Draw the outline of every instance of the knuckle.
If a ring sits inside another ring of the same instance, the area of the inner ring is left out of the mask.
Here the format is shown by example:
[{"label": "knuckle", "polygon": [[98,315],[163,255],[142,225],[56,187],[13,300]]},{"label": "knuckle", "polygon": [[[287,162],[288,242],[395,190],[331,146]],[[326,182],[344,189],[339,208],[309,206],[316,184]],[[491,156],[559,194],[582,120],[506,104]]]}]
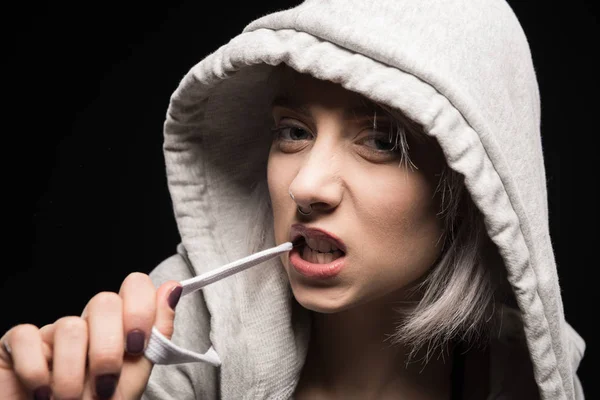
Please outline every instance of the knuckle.
[{"label": "knuckle", "polygon": [[117,293],[111,292],[100,292],[94,296],[90,302],[90,308],[95,308],[99,307],[101,308],[120,307],[122,303],[121,297]]},{"label": "knuckle", "polygon": [[21,341],[26,340],[31,337],[35,335],[39,335],[39,328],[32,324],[21,324],[16,326],[12,329],[11,340],[13,347],[16,347]]},{"label": "knuckle", "polygon": [[149,280],[149,276],[146,274],[139,272],[132,272],[127,276],[126,281],[141,282],[145,283]]},{"label": "knuckle", "polygon": [[87,329],[87,324],[82,318],[74,316],[67,316],[63,317],[56,321],[56,327],[62,329],[71,331],[72,330],[78,330]]},{"label": "knuckle", "polygon": [[33,334],[38,332],[38,327],[32,324],[22,324],[15,326],[13,329],[14,335],[20,335],[18,336]]},{"label": "knuckle", "polygon": [[54,323],[46,324],[39,328],[41,330],[51,328],[53,326],[55,326],[56,322],[56,320]]},{"label": "knuckle", "polygon": [[126,277],[121,286],[120,293],[121,294],[129,293],[133,292],[137,294],[143,294],[144,298],[148,293],[153,293],[156,291],[151,289],[155,289],[150,277],[146,274],[138,272],[133,272]]},{"label": "knuckle", "polygon": [[71,316],[59,318],[56,323],[56,330],[63,336],[68,337],[73,340],[81,339],[87,337],[88,328],[87,323],[85,320],[79,317]]},{"label": "knuckle", "polygon": [[122,283],[121,288],[127,290],[132,289],[138,287],[143,287],[151,281],[148,275],[140,272],[133,272],[128,275]]}]

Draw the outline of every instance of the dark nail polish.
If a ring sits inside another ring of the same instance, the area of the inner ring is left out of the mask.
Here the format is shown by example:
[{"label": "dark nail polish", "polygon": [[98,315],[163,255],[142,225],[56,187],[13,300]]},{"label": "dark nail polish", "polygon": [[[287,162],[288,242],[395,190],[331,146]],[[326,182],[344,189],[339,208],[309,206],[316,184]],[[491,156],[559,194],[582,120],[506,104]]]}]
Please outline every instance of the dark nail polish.
[{"label": "dark nail polish", "polygon": [[38,388],[34,391],[34,396],[33,396],[35,400],[50,400],[51,398],[52,392],[50,387],[46,385],[47,386],[42,386]]},{"label": "dark nail polish", "polygon": [[116,389],[117,379],[118,381],[118,376],[114,374],[108,374],[104,375],[96,377],[96,395],[101,399],[110,399],[114,393]]},{"label": "dark nail polish", "polygon": [[127,352],[134,355],[140,354],[144,351],[145,337],[145,333],[139,330],[135,330],[130,332],[127,336],[126,344],[126,348]]},{"label": "dark nail polish", "polygon": [[168,300],[169,305],[174,311],[182,293],[182,286],[178,286],[173,289],[169,295]]}]

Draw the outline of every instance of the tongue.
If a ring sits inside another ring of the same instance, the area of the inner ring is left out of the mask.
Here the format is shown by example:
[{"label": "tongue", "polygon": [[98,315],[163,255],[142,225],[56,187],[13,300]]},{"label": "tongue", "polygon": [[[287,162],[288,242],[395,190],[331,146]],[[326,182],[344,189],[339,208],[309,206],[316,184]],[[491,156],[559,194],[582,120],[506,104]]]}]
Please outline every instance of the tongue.
[{"label": "tongue", "polygon": [[322,253],[316,250],[312,250],[309,246],[305,245],[302,252],[302,258],[307,261],[312,263],[319,264],[325,264],[329,263],[342,256],[342,252],[339,250],[332,252]]}]

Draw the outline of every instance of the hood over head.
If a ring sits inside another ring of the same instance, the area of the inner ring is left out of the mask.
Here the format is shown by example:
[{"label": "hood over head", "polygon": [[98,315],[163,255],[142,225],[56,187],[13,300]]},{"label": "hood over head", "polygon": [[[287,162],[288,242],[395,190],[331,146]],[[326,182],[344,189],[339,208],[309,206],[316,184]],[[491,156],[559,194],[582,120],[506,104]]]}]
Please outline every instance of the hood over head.
[{"label": "hood over head", "polygon": [[[253,195],[256,185],[266,179],[266,165],[271,139],[270,103],[277,87],[275,69],[280,63],[323,80],[332,81],[371,100],[401,111],[438,142],[450,167],[464,176],[468,192],[483,215],[488,235],[495,244],[506,268],[506,276],[521,314],[528,351],[533,362],[533,374],[542,398],[573,398],[578,390],[575,375],[584,347],[582,339],[566,324],[549,231],[546,182],[540,132],[540,97],[528,42],[518,20],[506,2],[499,0],[431,0],[409,1],[309,0],[296,7],[261,17],[248,25],[244,31],[191,68],[172,96],[165,124],[164,148],[169,186],[180,235],[190,261],[198,274],[258,250],[248,247],[248,237],[267,233],[260,245],[264,248],[274,244],[269,220],[257,227],[255,215],[260,212],[261,200]],[[261,365],[264,376],[241,364],[222,373],[244,375],[254,394],[271,393],[275,398],[292,390],[267,379],[268,374],[280,376],[282,385],[300,372],[306,329],[295,318],[285,272],[273,261],[271,266],[255,268],[203,289],[211,316],[211,338],[225,365],[228,352],[241,351],[248,353],[248,364]],[[217,344],[221,337],[231,338],[227,346]],[[287,358],[270,350],[277,347]]]}]

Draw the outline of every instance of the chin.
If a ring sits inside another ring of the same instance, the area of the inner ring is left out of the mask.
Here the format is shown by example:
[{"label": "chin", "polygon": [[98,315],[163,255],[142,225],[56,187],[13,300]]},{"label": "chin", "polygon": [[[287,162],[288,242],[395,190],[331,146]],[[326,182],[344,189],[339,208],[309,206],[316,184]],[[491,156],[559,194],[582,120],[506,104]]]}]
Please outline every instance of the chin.
[{"label": "chin", "polygon": [[296,282],[291,285],[293,294],[297,302],[303,307],[311,311],[326,314],[331,314],[341,312],[351,308],[357,304],[356,300],[348,293],[342,293],[339,287],[315,286],[307,286],[301,283]]},{"label": "chin", "polygon": [[306,302],[299,300],[296,296],[296,299],[301,306],[306,309],[317,313],[326,314],[333,314],[341,312],[346,310],[350,307],[338,306],[330,304],[324,304],[320,302],[316,301],[312,301]]}]

